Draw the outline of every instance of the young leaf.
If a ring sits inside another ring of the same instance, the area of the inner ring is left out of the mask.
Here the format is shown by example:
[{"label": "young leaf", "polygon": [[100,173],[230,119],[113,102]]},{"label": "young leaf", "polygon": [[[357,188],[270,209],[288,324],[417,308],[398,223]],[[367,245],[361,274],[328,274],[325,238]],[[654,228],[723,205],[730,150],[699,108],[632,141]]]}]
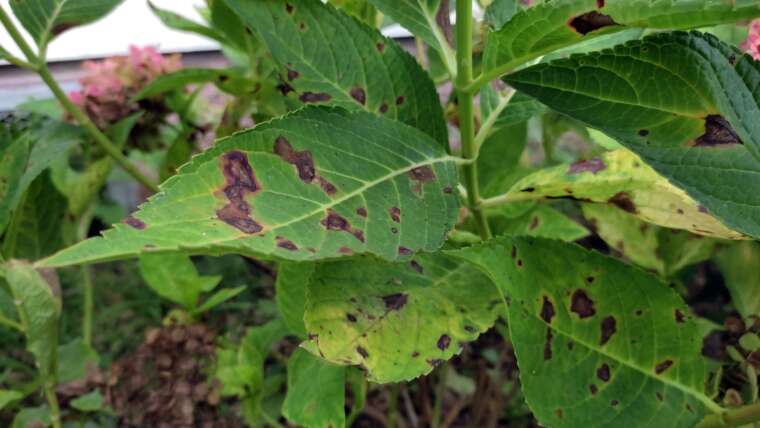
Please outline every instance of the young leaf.
[{"label": "young leaf", "polygon": [[45,266],[58,266],[103,261],[134,256],[144,252],[168,252],[181,250],[208,254],[231,253],[274,256],[294,260],[314,260],[345,256],[351,253],[372,253],[389,260],[407,259],[416,251],[434,251],[442,245],[446,233],[456,222],[458,199],[454,191],[457,182],[455,158],[446,155],[442,148],[422,132],[400,123],[361,112],[349,113],[344,110],[311,107],[220,141],[211,149],[196,157],[163,185],[162,190],[125,221],[100,237],[85,241],[40,262]]},{"label": "young leaf", "polygon": [[648,222],[670,228],[687,230],[700,235],[730,239],[747,239],[744,235],[728,228],[712,216],[703,206],[692,199],[682,190],[670,184],[667,180],[645,164],[633,153],[624,149],[608,152],[596,158],[577,162],[570,165],[563,165],[542,169],[516,182],[506,195],[507,199],[526,200],[545,198],[567,198],[592,202],[612,204]]},{"label": "young leaf", "polygon": [[760,243],[754,242],[742,242],[733,245],[721,251],[717,256],[717,262],[725,279],[725,285],[729,289],[733,303],[741,315],[745,317],[752,315],[760,315],[760,294],[758,290],[760,286],[760,279],[757,271],[760,260]]},{"label": "young leaf", "polygon": [[302,349],[298,349],[290,357],[287,367],[288,386],[282,410],[283,415],[293,424],[309,428],[338,428],[345,427],[346,421],[344,408],[346,368],[325,361]]},{"label": "young leaf", "polygon": [[225,288],[218,291],[212,295],[207,299],[193,312],[196,314],[202,314],[227,301],[235,297],[245,290],[246,286],[242,286],[234,288]]},{"label": "young leaf", "polygon": [[632,27],[655,29],[683,29],[696,28],[723,23],[733,23],[739,20],[760,16],[760,4],[755,0],[726,1],[722,0],[666,0],[654,2],[650,0],[549,0],[517,13],[510,21],[499,29],[488,34],[484,56],[484,72],[494,78],[534,59],[559,49],[603,35],[625,30]]},{"label": "young leaf", "polygon": [[97,352],[89,345],[85,344],[80,338],[57,347],[57,358],[58,374],[57,381],[61,384],[78,380],[83,380],[94,370],[98,370],[99,358]]},{"label": "young leaf", "polygon": [[[171,11],[165,10],[156,6],[148,0],[148,4],[152,11],[161,21],[165,25],[170,28],[181,31],[193,33],[209,38],[223,44],[229,43],[228,39],[221,33],[216,30],[182,16]],[[214,3],[218,3],[218,0],[214,0]]]},{"label": "young leaf", "polygon": [[155,254],[146,253],[140,256],[139,263],[140,271],[148,286],[160,296],[182,306],[191,312],[198,307],[200,293],[211,291],[218,285],[222,278],[218,276],[199,276],[193,263],[187,255],[181,253]]},{"label": "young leaf", "polygon": [[536,206],[520,216],[514,217],[499,213],[489,213],[489,223],[495,235],[531,236],[549,238],[572,242],[585,237],[589,235],[589,231],[583,226],[559,211],[549,206],[541,204]]},{"label": "young leaf", "polygon": [[24,394],[19,391],[13,390],[0,389],[0,412],[7,405],[24,398]]},{"label": "young leaf", "polygon": [[405,381],[430,372],[434,367],[459,352],[462,343],[474,340],[492,325],[502,301],[496,289],[488,279],[470,266],[441,255],[421,255],[409,262],[392,264],[371,259],[364,259],[318,265],[309,285],[305,318],[306,327],[313,344],[317,345],[320,356],[334,363],[360,365],[367,370],[369,379],[379,383]]},{"label": "young leaf", "polygon": [[219,69],[197,68],[184,68],[177,71],[159,76],[141,90],[134,98],[135,101],[156,96],[171,91],[181,89],[190,84],[199,84],[212,83],[221,89],[234,95],[240,92],[239,88],[243,88],[254,85],[243,76],[231,70]]},{"label": "young leaf", "polygon": [[94,391],[79,397],[71,401],[70,406],[82,412],[94,412],[102,409],[104,400],[102,395],[98,390],[94,390]]},{"label": "young leaf", "polygon": [[674,291],[655,277],[638,269],[573,244],[534,238],[498,238],[483,245],[450,253],[476,264],[507,294],[510,337],[518,359],[523,389],[527,402],[542,426],[561,427],[622,427],[633,428],[650,426],[653,420],[666,421],[667,427],[694,427],[706,411],[721,410],[704,392],[707,376],[706,361],[701,355],[701,337],[685,305]]},{"label": "young leaf", "polygon": [[730,228],[753,237],[760,237],[760,193],[746,191],[748,185],[757,184],[760,171],[760,97],[756,82],[760,77],[760,63],[723,44],[711,35],[695,33],[673,33],[656,35],[607,50],[538,65],[508,76],[509,83],[544,102],[554,109],[602,130],[634,151],[677,186],[683,189]]},{"label": "young leaf", "polygon": [[283,262],[278,265],[278,269],[276,283],[276,302],[278,310],[289,330],[298,337],[304,339],[308,336],[304,322],[304,318],[307,288],[316,265],[312,263],[291,263]]},{"label": "young leaf", "polygon": [[50,40],[71,28],[96,21],[109,13],[124,0],[11,0],[10,5],[15,15],[36,42],[38,46],[42,47],[48,44]]},{"label": "young leaf", "polygon": [[283,67],[283,92],[294,90],[302,102],[334,105],[353,110],[361,109],[400,121],[423,130],[443,145],[447,145],[447,130],[437,92],[431,80],[413,57],[404,51],[394,42],[385,38],[377,31],[359,22],[328,4],[310,0],[262,0],[254,2],[243,0],[227,0],[229,5],[237,12],[244,22],[259,33],[277,62]]},{"label": "young leaf", "polygon": [[350,15],[355,17],[362,22],[373,28],[377,27],[378,23],[378,13],[376,8],[367,0],[329,0],[329,2],[339,9]]}]

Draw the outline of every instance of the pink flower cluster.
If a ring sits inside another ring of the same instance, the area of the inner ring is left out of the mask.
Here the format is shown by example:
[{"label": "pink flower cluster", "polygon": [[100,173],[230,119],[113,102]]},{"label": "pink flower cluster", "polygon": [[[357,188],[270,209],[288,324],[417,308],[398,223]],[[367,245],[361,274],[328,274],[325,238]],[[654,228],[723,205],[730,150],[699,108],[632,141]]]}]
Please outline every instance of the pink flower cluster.
[{"label": "pink flower cluster", "polygon": [[104,128],[114,123],[136,111],[138,107],[130,102],[131,98],[158,76],[178,70],[182,67],[179,55],[164,57],[154,47],[141,47],[130,46],[128,56],[120,56],[108,58],[101,61],[87,61],[82,65],[87,74],[79,80],[83,89],[69,93],[69,97],[74,104],[83,109],[100,128]]},{"label": "pink flower cluster", "polygon": [[752,21],[749,27],[749,35],[746,41],[741,45],[741,49],[748,53],[757,60],[760,60],[760,19],[755,19],[757,20]]}]

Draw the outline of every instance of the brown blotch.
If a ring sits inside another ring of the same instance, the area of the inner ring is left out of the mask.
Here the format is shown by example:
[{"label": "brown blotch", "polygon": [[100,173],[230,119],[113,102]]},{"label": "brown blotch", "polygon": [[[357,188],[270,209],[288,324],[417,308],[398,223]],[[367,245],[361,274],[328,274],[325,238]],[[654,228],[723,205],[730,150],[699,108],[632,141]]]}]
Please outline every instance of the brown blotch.
[{"label": "brown blotch", "polygon": [[605,0],[597,0],[597,7],[601,9],[602,8],[605,6]]},{"label": "brown blotch", "polygon": [[62,33],[76,26],[76,24],[70,23],[62,23],[56,25],[52,27],[51,32],[54,36],[60,35]]},{"label": "brown blotch", "polygon": [[226,179],[226,185],[223,191],[229,202],[221,209],[216,211],[217,217],[226,223],[248,234],[253,234],[259,232],[264,228],[250,217],[251,208],[244,198],[248,194],[256,194],[260,188],[246,155],[239,151],[232,151],[223,155],[221,159],[223,173]]},{"label": "brown blotch", "polygon": [[366,218],[367,216],[367,212],[366,208],[362,207],[358,208],[357,207],[356,213],[361,217]]},{"label": "brown blotch", "polygon": [[356,87],[358,88],[353,88],[350,92],[351,97],[359,103],[359,104],[364,105],[366,104],[366,93],[364,89],[362,88]]},{"label": "brown blotch", "polygon": [[594,302],[590,299],[585,290],[579,289],[573,293],[571,301],[571,311],[575,313],[582,319],[594,316],[596,312],[594,306]]},{"label": "brown blotch", "polygon": [[604,318],[601,324],[601,334],[600,345],[604,346],[616,332],[616,320],[613,316],[609,316]]},{"label": "brown blotch", "polygon": [[397,207],[392,207],[389,211],[390,216],[393,222],[399,223],[400,221],[401,210]]},{"label": "brown blotch", "polygon": [[452,187],[448,186],[447,186],[443,188],[443,193],[448,194],[452,194],[453,192],[453,191]]},{"label": "brown blotch", "polygon": [[299,98],[302,102],[307,103],[313,103],[326,102],[331,99],[331,95],[326,93],[322,93],[304,92]]},{"label": "brown blotch", "polygon": [[292,14],[294,10],[294,8],[291,4],[287,3],[285,5],[286,11],[288,14]]},{"label": "brown blotch", "polygon": [[694,145],[698,147],[712,147],[739,144],[744,144],[731,125],[726,119],[719,115],[708,115],[705,119],[705,134],[697,138]]},{"label": "brown blotch", "polygon": [[376,48],[378,52],[383,53],[385,49],[385,44],[380,42],[376,44]]},{"label": "brown blotch", "polygon": [[292,81],[296,79],[300,76],[300,73],[296,71],[289,68],[287,68],[287,79],[290,81]]},{"label": "brown blotch", "polygon": [[524,192],[529,193],[535,192],[535,187],[527,187],[529,188],[525,188],[521,190],[520,191],[520,192]]},{"label": "brown blotch", "polygon": [[590,392],[592,395],[596,395],[598,393],[598,389],[596,385],[592,384],[590,384],[589,387]]},{"label": "brown blotch", "polygon": [[590,172],[594,174],[594,175],[603,170],[607,168],[607,166],[602,159],[598,158],[591,158],[593,159],[580,161],[571,164],[567,174],[576,174],[584,172]]},{"label": "brown blotch", "polygon": [[351,232],[352,235],[358,240],[363,243],[365,242],[365,236],[363,231],[359,229],[353,229]]},{"label": "brown blotch", "polygon": [[610,26],[617,25],[617,24],[610,16],[602,14],[596,11],[592,11],[578,16],[572,19],[568,25],[581,35],[585,35],[594,31]]},{"label": "brown blotch", "polygon": [[604,382],[608,382],[610,380],[611,376],[611,371],[609,365],[605,363],[604,363],[597,369],[596,373],[597,377]]},{"label": "brown blotch", "polygon": [[284,82],[277,85],[276,88],[280,91],[283,96],[285,96],[289,93],[295,91],[293,87],[289,84]]},{"label": "brown blotch", "polygon": [[587,278],[585,279],[588,284],[592,284],[595,280],[596,279],[592,276],[587,276],[589,277],[585,277]]},{"label": "brown blotch", "polygon": [[517,265],[518,267],[522,267],[523,265],[523,261],[522,259],[518,259],[517,261]]},{"label": "brown blotch", "polygon": [[678,323],[684,323],[685,321],[685,315],[678,309],[676,309],[674,314],[675,316],[675,321]]},{"label": "brown blotch", "polygon": [[619,405],[619,401],[617,400],[611,400],[610,404],[614,407]]},{"label": "brown blotch", "polygon": [[517,250],[516,246],[513,245],[511,251],[511,256],[514,260],[516,258],[517,254]]},{"label": "brown blotch", "polygon": [[390,230],[392,234],[396,234],[398,233],[398,229],[394,227],[393,226]]},{"label": "brown blotch", "polygon": [[411,354],[412,359],[413,358],[416,358],[420,356],[420,353],[416,351]]},{"label": "brown blotch", "polygon": [[543,355],[544,360],[547,361],[551,359],[552,357],[552,351],[553,333],[551,329],[552,328],[547,328],[546,338],[544,346]]},{"label": "brown blotch", "polygon": [[555,409],[555,415],[558,417],[556,418],[562,419],[563,417],[563,410],[558,408],[559,409]]},{"label": "brown blotch", "polygon": [[418,273],[422,275],[424,271],[423,272],[423,268],[417,261],[413,260],[409,262],[411,263],[410,264],[411,268],[415,270]]},{"label": "brown blotch", "polygon": [[384,114],[388,111],[389,107],[388,107],[387,103],[384,103],[380,106],[379,111],[380,113]]},{"label": "brown blotch", "polygon": [[554,306],[547,296],[543,296],[543,302],[542,307],[540,315],[543,320],[548,324],[551,324],[552,319],[555,314]]},{"label": "brown blotch", "polygon": [[638,135],[642,137],[645,137],[649,135],[649,130],[645,129],[642,129],[638,131]]},{"label": "brown blotch", "polygon": [[399,246],[398,249],[398,254],[401,255],[409,255],[413,254],[413,252],[412,250],[408,248],[403,246]]},{"label": "brown blotch", "polygon": [[276,237],[277,245],[277,246],[286,250],[291,251],[296,251],[298,248],[293,242],[283,237],[279,236]]},{"label": "brown blotch", "polygon": [[643,312],[640,308],[639,310],[636,310],[635,313],[636,316],[640,316],[644,313]]},{"label": "brown blotch", "polygon": [[656,396],[657,400],[662,402],[663,401],[663,397],[662,393],[658,392],[656,392]]},{"label": "brown blotch", "polygon": [[340,247],[338,251],[340,254],[351,255],[353,254],[353,252],[349,247],[343,246],[341,247]]},{"label": "brown blotch", "polygon": [[393,310],[397,311],[403,308],[407,303],[408,299],[408,295],[403,293],[394,293],[394,294],[383,296],[382,299],[385,305],[386,310],[390,311]]},{"label": "brown blotch", "polygon": [[609,199],[608,202],[627,212],[635,214],[637,210],[628,193],[624,192],[619,192]]},{"label": "brown blotch", "polygon": [[396,105],[398,106],[402,105],[405,101],[405,97],[403,96],[398,96],[396,99]]},{"label": "brown blotch", "polygon": [[426,165],[412,169],[409,173],[410,177],[414,180],[422,183],[426,183],[431,182],[436,180],[436,176],[433,170],[430,166]]},{"label": "brown blotch", "polygon": [[537,215],[534,217],[533,217],[530,225],[529,226],[529,230],[534,230],[539,226],[540,220]]},{"label": "brown blotch", "polygon": [[437,347],[442,351],[446,350],[450,345],[451,341],[451,337],[445,334],[441,335],[437,342]]},{"label": "brown blotch", "polygon": [[350,313],[347,313],[346,317],[348,321],[353,323],[356,322],[357,322],[357,317]]},{"label": "brown blotch", "polygon": [[665,360],[655,366],[655,372],[658,376],[664,372],[670,368],[674,363],[672,360]]},{"label": "brown blotch", "polygon": [[285,137],[281,136],[275,140],[274,147],[274,153],[280,157],[285,161],[295,166],[298,173],[299,178],[306,183],[311,183],[316,176],[315,166],[311,152],[305,150],[303,151],[296,151]]},{"label": "brown blotch", "polygon": [[319,183],[321,189],[327,194],[331,196],[335,194],[337,191],[336,187],[331,183],[322,177],[318,175],[317,179]]},{"label": "brown blotch", "polygon": [[136,229],[141,230],[142,230],[146,228],[146,224],[142,221],[130,215],[123,220],[124,223]]},{"label": "brown blotch", "polygon": [[342,231],[347,232],[353,235],[361,242],[365,242],[364,234],[362,230],[352,228],[348,220],[333,210],[329,209],[325,218],[320,221],[320,224],[328,230],[335,231]]},{"label": "brown blotch", "polygon": [[359,353],[360,354],[362,358],[366,359],[369,355],[367,351],[363,348],[364,347],[358,346],[356,348],[357,353]]}]

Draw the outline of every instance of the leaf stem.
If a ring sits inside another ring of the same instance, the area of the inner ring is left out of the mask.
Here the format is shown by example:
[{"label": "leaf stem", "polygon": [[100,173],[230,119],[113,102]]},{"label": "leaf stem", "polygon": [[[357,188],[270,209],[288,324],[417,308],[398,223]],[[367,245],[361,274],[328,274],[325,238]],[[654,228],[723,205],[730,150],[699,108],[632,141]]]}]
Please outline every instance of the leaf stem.
[{"label": "leaf stem", "polygon": [[57,397],[55,391],[55,382],[45,382],[44,393],[47,401],[50,408],[51,416],[52,428],[62,428],[61,419],[60,408]]},{"label": "leaf stem", "polygon": [[94,301],[93,296],[93,288],[91,267],[87,265],[82,265],[81,267],[83,300],[82,325],[82,339],[84,344],[91,347],[92,341],[92,325]]},{"label": "leaf stem", "polygon": [[6,317],[1,314],[0,315],[0,325],[3,325],[12,329],[14,329],[21,333],[24,333],[24,330],[23,325]]},{"label": "leaf stem", "polygon": [[506,193],[501,195],[494,197],[481,200],[480,205],[481,209],[493,208],[512,203],[538,199],[529,193]]},{"label": "leaf stem", "polygon": [[760,402],[735,409],[727,410],[719,413],[707,415],[696,428],[719,428],[738,427],[760,421]]},{"label": "leaf stem", "polygon": [[0,21],[17,46],[18,46],[31,64],[38,64],[39,60],[37,56],[33,51],[16,27],[3,7],[0,5]]},{"label": "leaf stem", "polygon": [[482,145],[486,139],[490,135],[493,128],[500,115],[510,102],[516,92],[513,88],[509,88],[507,93],[503,96],[500,96],[498,105],[493,110],[486,121],[482,124],[475,137],[476,159]]},{"label": "leaf stem", "polygon": [[[466,159],[476,161],[477,151],[475,140],[473,102],[473,92],[466,89],[470,86],[473,74],[472,59],[472,0],[456,0],[456,7],[457,16],[456,23],[456,29],[457,49],[456,53],[458,70],[455,82],[459,114],[460,134],[462,149],[462,156]],[[480,235],[483,240],[489,239],[491,234],[487,220],[480,206],[481,201],[477,169],[477,163],[463,164],[464,182],[467,191],[468,206],[473,215]]]}]

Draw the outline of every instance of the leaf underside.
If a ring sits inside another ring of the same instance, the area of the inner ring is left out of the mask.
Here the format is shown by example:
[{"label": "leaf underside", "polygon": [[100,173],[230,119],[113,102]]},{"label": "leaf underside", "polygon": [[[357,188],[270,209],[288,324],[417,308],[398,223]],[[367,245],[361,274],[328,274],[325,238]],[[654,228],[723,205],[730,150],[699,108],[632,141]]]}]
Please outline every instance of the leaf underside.
[{"label": "leaf underside", "polygon": [[135,213],[100,237],[87,240],[40,262],[44,266],[57,266],[104,261],[135,256],[143,252],[185,251],[204,254],[235,253],[254,256],[270,256],[293,260],[312,260],[343,257],[357,253],[370,253],[389,260],[408,259],[416,251],[435,251],[443,244],[447,232],[455,223],[458,210],[458,198],[454,191],[457,181],[456,165],[437,143],[419,130],[363,112],[351,113],[339,108],[310,107],[220,141],[211,149],[197,156],[161,186],[161,192],[154,196]]}]

